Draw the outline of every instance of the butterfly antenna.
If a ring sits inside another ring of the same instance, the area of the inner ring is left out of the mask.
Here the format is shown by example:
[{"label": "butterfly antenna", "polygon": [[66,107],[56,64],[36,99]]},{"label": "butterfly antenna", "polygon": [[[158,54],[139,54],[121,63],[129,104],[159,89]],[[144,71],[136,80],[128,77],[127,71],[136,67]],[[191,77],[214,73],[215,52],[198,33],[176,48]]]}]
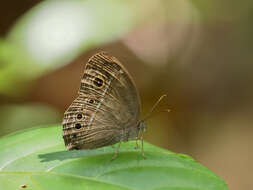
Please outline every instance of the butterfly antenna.
[{"label": "butterfly antenna", "polygon": [[[148,114],[141,120],[144,121],[151,117],[151,115],[155,109],[159,104],[163,98],[167,96],[166,94],[165,94],[161,96],[153,106],[150,110]],[[168,110],[164,110],[167,112],[170,112],[169,108]]]}]

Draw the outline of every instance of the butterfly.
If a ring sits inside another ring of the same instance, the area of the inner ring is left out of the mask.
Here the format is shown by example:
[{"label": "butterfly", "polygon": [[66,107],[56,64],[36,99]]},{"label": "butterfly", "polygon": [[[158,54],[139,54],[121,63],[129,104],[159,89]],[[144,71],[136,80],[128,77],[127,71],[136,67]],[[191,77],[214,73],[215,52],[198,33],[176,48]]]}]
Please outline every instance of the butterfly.
[{"label": "butterfly", "polygon": [[[143,157],[144,157],[143,138],[143,133],[146,129],[145,119],[140,120],[141,107],[139,95],[136,89],[136,87],[130,75],[117,58],[114,57],[105,52],[99,52],[91,57],[88,61],[85,67],[84,73],[82,76],[80,88],[78,92],[78,97],[76,98],[65,112],[62,124],[63,126],[63,139],[68,150],[93,149],[119,143],[112,159],[117,157],[120,147],[121,142],[125,142],[131,140],[136,140],[137,147],[138,145],[137,140],[141,140]],[[160,100],[163,98],[163,95],[153,107],[150,112],[151,113]]]}]

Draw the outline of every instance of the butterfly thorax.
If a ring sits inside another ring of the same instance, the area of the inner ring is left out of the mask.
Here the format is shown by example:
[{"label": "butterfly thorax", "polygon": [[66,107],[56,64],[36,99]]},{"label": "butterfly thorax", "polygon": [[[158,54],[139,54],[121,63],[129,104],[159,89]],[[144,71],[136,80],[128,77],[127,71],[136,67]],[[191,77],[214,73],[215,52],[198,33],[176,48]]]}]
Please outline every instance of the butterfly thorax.
[{"label": "butterfly thorax", "polygon": [[144,121],[141,120],[139,123],[138,127],[139,131],[144,132],[146,131],[147,127]]},{"label": "butterfly thorax", "polygon": [[136,125],[130,126],[128,126],[122,129],[121,136],[121,141],[127,141],[134,140],[139,137],[140,134],[144,132],[145,132],[146,128],[147,128],[145,123],[143,121],[139,121]]}]

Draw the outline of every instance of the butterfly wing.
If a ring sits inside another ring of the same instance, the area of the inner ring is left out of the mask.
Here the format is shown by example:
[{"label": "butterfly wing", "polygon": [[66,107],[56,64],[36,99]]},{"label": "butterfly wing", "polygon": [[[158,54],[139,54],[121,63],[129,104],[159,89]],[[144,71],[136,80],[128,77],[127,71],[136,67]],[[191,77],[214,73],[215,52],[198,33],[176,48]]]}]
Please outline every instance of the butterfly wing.
[{"label": "butterfly wing", "polygon": [[123,140],[125,141],[137,136],[137,125],[140,114],[140,100],[133,81],[127,71],[115,57],[111,56],[104,52],[101,52],[91,57],[86,65],[80,86],[79,95],[65,112],[63,122],[63,138],[68,149],[89,149],[96,148],[116,143]]}]

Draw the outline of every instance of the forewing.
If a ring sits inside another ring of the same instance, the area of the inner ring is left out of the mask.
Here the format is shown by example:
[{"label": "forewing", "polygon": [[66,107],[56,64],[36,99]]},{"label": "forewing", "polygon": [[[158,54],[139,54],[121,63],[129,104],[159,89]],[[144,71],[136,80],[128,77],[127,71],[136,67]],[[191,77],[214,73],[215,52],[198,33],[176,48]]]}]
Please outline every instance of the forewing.
[{"label": "forewing", "polygon": [[[86,65],[82,79],[78,98],[74,100],[74,101],[64,114],[63,127],[63,135],[67,149],[79,149],[96,148],[115,143],[122,139],[123,136],[126,136],[126,128],[133,127],[138,121],[140,113],[140,105],[139,96],[133,81],[127,71],[115,57],[111,56],[104,52],[101,52],[91,57]],[[82,118],[78,117],[78,114],[82,114]],[[81,125],[81,127],[76,125]]]}]

